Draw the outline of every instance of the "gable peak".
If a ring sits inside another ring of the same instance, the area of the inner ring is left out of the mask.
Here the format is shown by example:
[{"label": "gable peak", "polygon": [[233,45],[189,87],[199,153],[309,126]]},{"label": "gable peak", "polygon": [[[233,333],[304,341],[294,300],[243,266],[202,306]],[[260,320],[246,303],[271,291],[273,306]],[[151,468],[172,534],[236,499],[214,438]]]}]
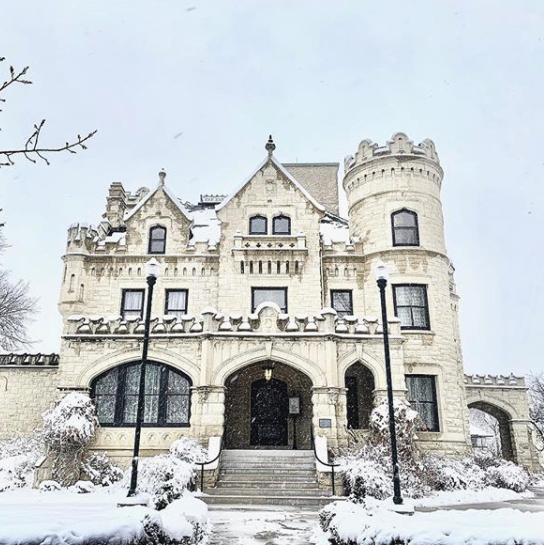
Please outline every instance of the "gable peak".
[{"label": "gable peak", "polygon": [[265,146],[266,151],[267,150],[269,158],[271,158],[275,149],[276,149],[276,145],[275,145],[273,140],[272,135],[269,135],[269,138]]}]

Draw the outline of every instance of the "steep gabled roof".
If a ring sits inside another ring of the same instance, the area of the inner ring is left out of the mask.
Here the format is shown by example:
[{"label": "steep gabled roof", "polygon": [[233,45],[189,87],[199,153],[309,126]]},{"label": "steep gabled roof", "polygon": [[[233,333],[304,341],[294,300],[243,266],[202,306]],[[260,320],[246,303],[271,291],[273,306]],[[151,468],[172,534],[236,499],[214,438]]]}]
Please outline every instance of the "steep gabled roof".
[{"label": "steep gabled roof", "polygon": [[188,222],[192,222],[192,220],[189,216],[189,213],[177,198],[165,184],[161,181],[154,190],[150,191],[133,209],[128,212],[124,219],[125,222],[134,216],[155,194],[161,188],[164,192],[187,220]]},{"label": "steep gabled roof", "polygon": [[244,182],[223,201],[220,205],[216,206],[216,211],[220,210],[224,207],[242,190],[243,190],[246,186],[265,165],[270,161],[313,205],[317,209],[322,212],[325,212],[325,207],[315,200],[308,192],[280,162],[276,159],[274,155],[270,155],[264,159]]}]

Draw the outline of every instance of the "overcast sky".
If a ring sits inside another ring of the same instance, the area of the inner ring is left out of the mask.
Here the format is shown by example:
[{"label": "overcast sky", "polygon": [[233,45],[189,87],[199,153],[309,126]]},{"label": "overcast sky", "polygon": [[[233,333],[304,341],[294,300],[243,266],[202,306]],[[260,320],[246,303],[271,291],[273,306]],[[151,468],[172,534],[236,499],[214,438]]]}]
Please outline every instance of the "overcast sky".
[{"label": "overcast sky", "polygon": [[58,351],[61,325],[57,307],[67,227],[74,221],[99,223],[110,181],[121,181],[129,190],[156,185],[159,168],[168,170],[167,184],[182,198],[195,201],[200,193],[229,193],[265,155],[263,147],[269,132],[274,135],[277,157],[284,162],[339,161],[353,152],[364,137],[383,144],[395,131],[404,131],[417,143],[428,137],[435,141],[445,173],[442,195],[448,252],[455,265],[458,290],[461,296],[461,326],[465,366],[468,372],[520,374],[543,369],[543,279],[544,2],[466,1],[219,0],[98,0],[58,1],[29,0],[3,2],[0,19],[0,55],[19,68],[28,64],[34,85],[11,88],[1,118],[0,149],[11,148],[27,136],[33,123],[45,116],[47,123],[43,143],[62,143],[79,133],[99,129],[85,153],[52,157],[52,165],[33,165],[20,159],[16,166],[0,170],[0,202],[11,248],[2,258],[6,267],[30,282],[32,293],[39,296],[41,311],[31,329],[36,351]]}]

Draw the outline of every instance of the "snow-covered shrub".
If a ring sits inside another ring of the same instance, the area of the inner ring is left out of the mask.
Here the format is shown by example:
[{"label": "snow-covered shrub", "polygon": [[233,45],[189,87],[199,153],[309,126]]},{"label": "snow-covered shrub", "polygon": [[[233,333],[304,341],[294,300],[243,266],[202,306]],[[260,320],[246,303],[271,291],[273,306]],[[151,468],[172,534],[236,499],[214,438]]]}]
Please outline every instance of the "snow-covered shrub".
[{"label": "snow-covered shrub", "polygon": [[170,453],[173,457],[185,462],[191,463],[200,462],[205,462],[207,457],[207,452],[196,439],[184,436],[173,442],[170,448]]},{"label": "snow-covered shrub", "polygon": [[49,492],[58,491],[62,489],[62,486],[57,482],[53,480],[47,480],[42,482],[39,486],[39,490],[42,492]]},{"label": "snow-covered shrub", "polygon": [[0,492],[18,488],[31,487],[33,483],[35,465],[39,459],[43,456],[44,452],[43,438],[38,432],[28,436],[17,434],[8,439],[0,442]]},{"label": "snow-covered shrub", "polygon": [[74,492],[80,494],[86,493],[90,493],[95,491],[95,485],[90,481],[80,480],[73,485],[69,487],[69,491]]},{"label": "snow-covered shrub", "polygon": [[504,488],[512,490],[516,492],[522,492],[526,490],[530,480],[529,474],[525,470],[525,469],[511,462],[504,461],[501,465],[494,467],[492,466],[487,468],[485,472],[485,481],[488,486],[494,486],[500,488]]},{"label": "snow-covered shrub", "polygon": [[485,477],[485,472],[476,464],[472,458],[468,457],[461,459],[455,459],[428,455],[423,457],[419,464],[421,468],[421,476],[430,489],[437,491],[449,491],[465,489],[471,489],[475,490],[483,488]]},{"label": "snow-covered shrub", "polygon": [[122,479],[123,477],[123,470],[117,466],[113,464],[107,454],[101,453],[93,452],[86,456],[82,463],[82,471],[95,486],[108,486]]},{"label": "snow-covered shrub", "polygon": [[384,465],[369,455],[368,449],[366,448],[354,455],[346,455],[339,460],[340,464],[339,471],[343,473],[346,486],[351,500],[355,502],[361,502],[367,497],[371,497],[379,499],[384,499],[391,495],[391,478],[384,467]]},{"label": "snow-covered shrub", "polygon": [[[163,509],[173,501],[180,498],[189,487],[194,478],[195,473],[192,465],[182,461],[170,455],[160,455],[152,457],[139,459],[138,472],[138,492],[151,495],[154,507],[159,510]],[[118,486],[124,488],[129,488],[131,473],[129,468],[124,474],[123,479],[119,481]]]},{"label": "snow-covered shrub", "polygon": [[57,403],[55,407],[44,414],[43,436],[49,453],[52,457],[52,477],[65,486],[73,484],[78,480],[81,467],[81,463],[86,447],[94,437],[96,430],[99,425],[94,405],[88,396],[77,393],[70,393]]}]

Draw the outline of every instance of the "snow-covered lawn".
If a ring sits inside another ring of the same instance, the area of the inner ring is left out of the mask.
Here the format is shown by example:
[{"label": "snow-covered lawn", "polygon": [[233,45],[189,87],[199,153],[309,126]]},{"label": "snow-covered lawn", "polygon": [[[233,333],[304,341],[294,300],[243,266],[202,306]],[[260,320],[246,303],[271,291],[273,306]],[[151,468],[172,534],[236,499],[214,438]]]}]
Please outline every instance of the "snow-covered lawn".
[{"label": "snow-covered lawn", "polygon": [[411,516],[397,514],[383,507],[375,509],[367,509],[362,505],[349,502],[340,502],[326,507],[322,512],[322,524],[327,531],[322,537],[321,543],[333,543],[337,545],[389,545],[393,544],[428,545],[510,545],[515,543],[530,545],[544,545],[544,512],[534,513],[527,513],[512,509],[455,511],[451,510],[443,510],[427,513],[416,513]]},{"label": "snow-covered lawn", "polygon": [[85,494],[79,494],[65,490],[53,492],[42,492],[27,489],[18,491],[0,493],[0,541],[1,545],[44,543],[51,545],[67,545],[83,543],[91,539],[109,539],[108,543],[117,544],[128,543],[132,540],[143,539],[146,535],[146,519],[165,532],[171,539],[180,540],[193,534],[195,523],[206,529],[207,521],[207,506],[202,502],[188,493],[161,511],[139,506],[118,508],[117,503],[126,499],[126,492],[96,492]]},{"label": "snow-covered lawn", "polygon": [[489,487],[479,490],[457,490],[437,492],[428,497],[411,500],[411,503],[416,507],[427,507],[442,506],[460,504],[471,504],[508,501],[534,497],[534,493],[529,491],[519,492],[502,488]]}]

